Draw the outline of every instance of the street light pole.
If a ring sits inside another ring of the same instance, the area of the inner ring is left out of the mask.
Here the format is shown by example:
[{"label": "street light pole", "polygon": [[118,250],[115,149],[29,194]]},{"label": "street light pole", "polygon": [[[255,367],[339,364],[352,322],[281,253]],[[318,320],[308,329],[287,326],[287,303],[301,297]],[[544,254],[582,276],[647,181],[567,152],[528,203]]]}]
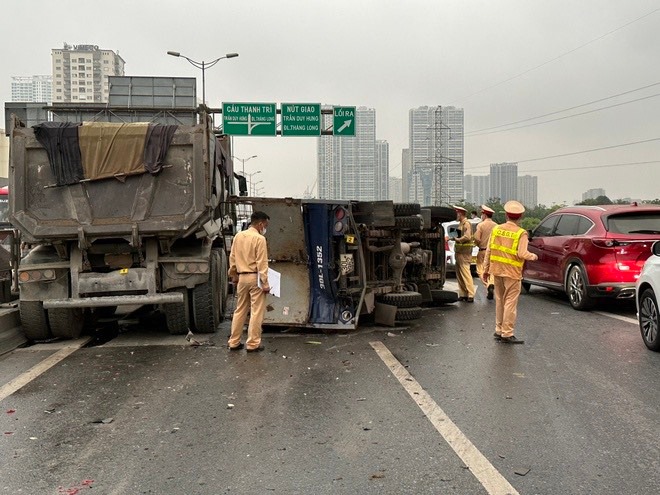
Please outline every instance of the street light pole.
[{"label": "street light pole", "polygon": [[167,54],[176,57],[180,57],[185,59],[192,65],[202,71],[202,82],[203,104],[206,105],[205,90],[205,70],[212,67],[220,61],[220,60],[238,57],[240,55],[237,53],[229,53],[212,61],[208,63],[204,61],[199,62],[191,59],[187,56],[183,55],[179,52],[173,51],[167,51]]},{"label": "street light pole", "polygon": [[250,159],[258,157],[256,156],[258,155],[254,155],[244,159],[236,156],[232,156],[232,158],[234,158],[242,162],[242,175],[245,176],[245,162],[249,161]]},{"label": "street light pole", "polygon": [[[251,195],[253,194],[253,189],[254,183],[252,177],[262,172],[259,169],[258,171],[251,173],[243,174],[245,175],[243,176],[248,178],[249,185],[248,190]],[[260,181],[258,182],[262,182],[264,181]]]}]

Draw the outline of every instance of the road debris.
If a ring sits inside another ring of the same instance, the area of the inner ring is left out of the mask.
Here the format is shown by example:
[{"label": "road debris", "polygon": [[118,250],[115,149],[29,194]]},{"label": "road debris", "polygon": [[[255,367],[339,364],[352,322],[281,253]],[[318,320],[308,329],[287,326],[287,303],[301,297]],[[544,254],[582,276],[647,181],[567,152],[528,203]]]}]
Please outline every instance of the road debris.
[{"label": "road debris", "polygon": [[525,476],[527,474],[531,471],[531,468],[527,467],[523,467],[515,470],[514,473],[521,476]]},{"label": "road debris", "polygon": [[196,339],[195,340],[195,335],[189,330],[185,338],[190,344],[192,346],[213,346],[216,344],[210,340],[206,340],[200,341]]},{"label": "road debris", "polygon": [[94,424],[109,424],[113,422],[114,420],[114,418],[110,417],[111,418],[107,418],[95,420],[90,423]]}]

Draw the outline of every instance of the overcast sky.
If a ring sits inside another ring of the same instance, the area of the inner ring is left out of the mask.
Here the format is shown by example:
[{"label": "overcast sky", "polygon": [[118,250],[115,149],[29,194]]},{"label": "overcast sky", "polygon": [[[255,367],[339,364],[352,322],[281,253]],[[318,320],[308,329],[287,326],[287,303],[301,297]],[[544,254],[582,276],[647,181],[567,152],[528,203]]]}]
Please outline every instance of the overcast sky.
[{"label": "overcast sky", "polygon": [[[238,52],[240,57],[222,61],[206,73],[208,104],[219,107],[222,101],[312,102],[373,107],[376,111],[377,137],[390,143],[390,175],[401,177],[401,149],[408,147],[408,110],[421,105],[452,105],[465,108],[465,174],[487,174],[489,163],[519,161],[519,176],[528,173],[539,176],[539,201],[545,205],[573,201],[589,188],[604,188],[611,198],[629,197],[647,199],[660,198],[660,163],[629,165],[635,162],[660,160],[660,140],[543,160],[534,159],[660,138],[660,95],[660,85],[545,118],[550,119],[648,97],[643,100],[550,123],[470,137],[470,132],[536,117],[660,82],[660,6],[656,0],[332,0],[251,1],[247,0],[121,0],[115,1],[24,0],[1,3],[0,102],[11,99],[10,75],[51,74],[51,49],[68,44],[92,44],[119,52],[126,63],[126,75],[200,77],[199,71],[183,60],[165,54],[172,49],[195,59],[209,61],[228,52]],[[316,138],[257,138],[235,137],[234,152],[239,157],[259,156],[245,163],[246,173],[257,173],[268,196],[301,196],[316,180]]]}]

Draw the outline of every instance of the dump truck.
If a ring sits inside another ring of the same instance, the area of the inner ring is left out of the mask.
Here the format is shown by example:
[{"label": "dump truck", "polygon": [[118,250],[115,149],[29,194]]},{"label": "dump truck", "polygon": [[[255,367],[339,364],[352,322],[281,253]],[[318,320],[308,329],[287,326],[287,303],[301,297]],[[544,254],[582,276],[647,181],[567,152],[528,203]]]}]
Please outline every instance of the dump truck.
[{"label": "dump truck", "polygon": [[[162,309],[169,332],[177,335],[191,330],[202,333],[215,332],[223,316],[227,298],[227,252],[232,224],[229,197],[235,196],[229,137],[215,133],[210,114],[197,109],[195,121],[182,124],[158,124],[152,110],[75,107],[50,108],[58,120],[26,127],[15,115],[10,124],[9,219],[20,234],[21,242],[31,250],[15,262],[21,324],[26,336],[33,341],[80,336],[86,321],[114,313],[118,306],[149,305]],[[82,116],[94,115],[94,121],[83,121]],[[161,113],[172,120],[174,110]]]},{"label": "dump truck", "polygon": [[340,201],[286,198],[236,198],[239,203],[267,213],[271,218],[267,235],[269,266],[280,275],[280,297],[268,296],[268,307],[264,319],[265,325],[314,328],[332,330],[353,330],[364,320],[391,326],[400,321],[414,320],[421,316],[422,305],[451,303],[457,300],[457,292],[444,290],[446,278],[444,234],[441,223],[456,217],[452,208],[438,206],[423,208],[414,203],[394,203],[390,201]]},{"label": "dump truck", "polygon": [[272,226],[266,235],[272,268],[281,274],[281,297],[269,296],[265,325],[344,330],[355,329],[365,319],[388,325],[421,317],[422,304],[455,302],[457,293],[443,290],[446,277],[444,232],[441,223],[455,218],[453,209],[444,207],[421,208],[419,204],[377,201],[313,200],[247,197],[245,178],[233,171],[231,139],[214,126],[214,115],[204,106],[195,110],[194,122],[178,123],[176,111],[169,109],[162,124],[151,109],[78,106],[51,106],[52,121],[26,126],[14,115],[10,127],[9,219],[29,252],[12,262],[18,287],[20,316],[24,332],[30,341],[79,337],[86,323],[113,314],[118,306],[147,306],[161,309],[171,334],[216,332],[229,305],[228,254],[238,225],[251,211],[262,210],[270,214]]}]

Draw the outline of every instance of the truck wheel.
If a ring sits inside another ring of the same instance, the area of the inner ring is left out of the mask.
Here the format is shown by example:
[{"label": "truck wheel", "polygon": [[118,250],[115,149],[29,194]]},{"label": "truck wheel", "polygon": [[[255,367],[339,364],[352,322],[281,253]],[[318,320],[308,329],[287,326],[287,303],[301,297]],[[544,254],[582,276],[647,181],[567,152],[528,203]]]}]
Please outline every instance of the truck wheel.
[{"label": "truck wheel", "polygon": [[404,216],[408,216],[420,214],[421,210],[420,204],[416,203],[394,203],[393,207],[394,211],[394,215],[399,217]]},{"label": "truck wheel", "polygon": [[422,307],[413,307],[409,308],[398,308],[396,313],[395,320],[398,321],[406,321],[418,319],[421,317],[422,311]]},{"label": "truck wheel", "polygon": [[220,318],[220,321],[224,321],[225,313],[227,309],[228,289],[229,285],[228,280],[228,266],[227,255],[224,249],[219,249],[220,259],[220,266],[219,270],[220,274],[220,282],[221,302],[222,306]]},{"label": "truck wheel", "polygon": [[29,341],[33,341],[46,340],[52,338],[52,335],[48,323],[47,317],[41,301],[19,301],[20,318],[23,332]]},{"label": "truck wheel", "polygon": [[84,311],[80,308],[57,308],[48,310],[48,319],[53,336],[65,339],[76,339],[80,336],[84,327]]},{"label": "truck wheel", "polygon": [[393,293],[388,293],[383,296],[381,302],[390,305],[395,306],[398,308],[409,308],[419,306],[422,302],[422,294],[410,291],[403,291],[405,292]]},{"label": "truck wheel", "polygon": [[221,256],[218,250],[213,249],[211,253],[210,264],[210,278],[208,282],[199,285],[194,288],[192,293],[193,301],[193,310],[195,329],[200,333],[212,333],[216,332],[222,317],[222,304],[221,273]]},{"label": "truck wheel", "polygon": [[457,292],[453,291],[445,290],[433,289],[435,290],[431,290],[431,295],[434,303],[441,304],[447,304],[454,303],[458,301],[458,296]]},{"label": "truck wheel", "polygon": [[189,308],[189,303],[188,290],[185,288],[175,290],[172,292],[179,292],[183,293],[183,304],[177,304],[173,303],[169,304],[163,304],[161,307],[162,311],[165,315],[166,323],[169,333],[173,335],[177,335],[186,334],[189,329],[189,317],[190,313]]},{"label": "truck wheel", "polygon": [[395,227],[402,229],[411,230],[422,230],[423,226],[423,220],[421,216],[414,215],[416,216],[407,216],[395,217]]},{"label": "truck wheel", "polygon": [[113,316],[117,310],[117,306],[106,306],[102,307],[97,307],[94,311],[99,318],[109,318]]}]

